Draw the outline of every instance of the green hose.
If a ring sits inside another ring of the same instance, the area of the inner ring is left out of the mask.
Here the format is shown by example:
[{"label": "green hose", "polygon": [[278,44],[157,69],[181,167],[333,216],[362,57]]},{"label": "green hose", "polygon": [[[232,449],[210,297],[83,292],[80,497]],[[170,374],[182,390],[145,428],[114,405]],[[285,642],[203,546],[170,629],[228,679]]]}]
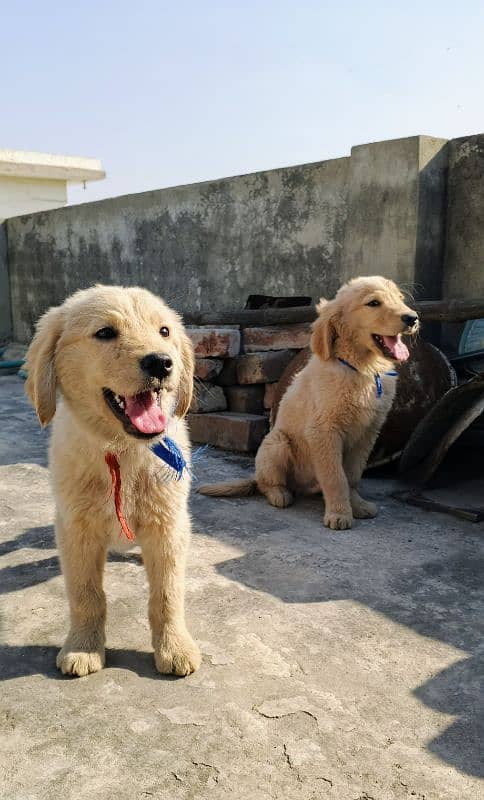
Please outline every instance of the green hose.
[{"label": "green hose", "polygon": [[20,369],[25,362],[24,358],[23,360],[0,361],[0,370],[9,368],[10,369]]}]

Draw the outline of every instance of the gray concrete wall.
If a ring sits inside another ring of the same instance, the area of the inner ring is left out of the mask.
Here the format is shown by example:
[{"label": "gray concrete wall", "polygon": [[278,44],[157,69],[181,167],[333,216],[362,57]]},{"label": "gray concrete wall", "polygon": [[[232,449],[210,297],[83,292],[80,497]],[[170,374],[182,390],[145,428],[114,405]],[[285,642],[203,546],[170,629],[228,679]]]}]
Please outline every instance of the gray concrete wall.
[{"label": "gray concrete wall", "polygon": [[347,278],[363,274],[383,274],[417,292],[420,297],[440,297],[441,271],[444,237],[445,188],[447,168],[446,140],[431,137],[417,136],[405,139],[381,142],[353,147],[351,154],[347,223],[345,234],[342,263],[342,277]]},{"label": "gray concrete wall", "polygon": [[29,340],[35,320],[50,305],[60,302],[75,289],[97,282],[143,285],[158,293],[179,310],[216,309],[243,306],[249,293],[319,295],[323,290],[330,294],[338,288],[341,269],[340,262],[346,215],[347,181],[349,158],[335,160],[211,182],[127,196],[8,220],[10,274],[15,339]]},{"label": "gray concrete wall", "polygon": [[443,281],[443,297],[468,298],[484,295],[484,133],[479,135],[455,139],[449,143],[448,216],[446,246]]},{"label": "gray concrete wall", "polygon": [[284,294],[332,295],[343,280],[359,274],[382,273],[409,287],[420,297],[468,297],[484,291],[482,219],[484,212],[484,135],[451,141],[420,136],[353,147],[351,157],[139,194],[15,218],[7,220],[9,273],[14,337],[23,342],[30,338],[36,318],[49,306],[60,302],[73,291],[96,282],[140,284],[158,293],[179,310],[212,310],[243,306],[249,293]]},{"label": "gray concrete wall", "polygon": [[10,338],[12,330],[10,291],[7,247],[6,226],[0,223],[0,341]]},{"label": "gray concrete wall", "polygon": [[[442,296],[448,298],[459,298],[470,299],[484,296],[484,134],[474,135],[449,141],[448,203],[447,210],[446,247],[443,268]],[[442,331],[442,344],[449,351],[457,351],[464,324],[445,324]]]}]

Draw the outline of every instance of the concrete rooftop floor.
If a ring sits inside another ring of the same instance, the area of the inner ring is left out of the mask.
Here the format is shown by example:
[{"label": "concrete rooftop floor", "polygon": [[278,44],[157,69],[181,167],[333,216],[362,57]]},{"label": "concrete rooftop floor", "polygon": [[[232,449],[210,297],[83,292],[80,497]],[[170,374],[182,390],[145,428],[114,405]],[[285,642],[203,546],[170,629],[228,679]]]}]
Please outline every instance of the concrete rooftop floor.
[{"label": "concrete rooftop floor", "polygon": [[[159,676],[153,667],[146,611],[148,581],[135,555],[112,556],[107,566],[108,645],[106,670],[82,679],[64,678],[55,669],[55,655],[66,631],[66,606],[53,535],[54,510],[46,465],[46,440],[23,394],[23,382],[16,377],[0,378],[0,600],[1,604],[0,691],[0,797],[13,800],[165,798],[169,800],[206,798],[376,800],[467,800],[484,796],[483,646],[483,527],[404,506],[389,497],[394,485],[390,480],[365,479],[366,493],[379,501],[381,512],[377,520],[357,522],[351,532],[332,532],[322,527],[321,501],[313,498],[287,510],[273,509],[261,499],[213,499],[192,495],[194,528],[187,580],[188,623],[205,656],[200,671],[185,680]],[[207,480],[242,474],[251,468],[251,459],[210,452],[196,466],[197,477]]]}]

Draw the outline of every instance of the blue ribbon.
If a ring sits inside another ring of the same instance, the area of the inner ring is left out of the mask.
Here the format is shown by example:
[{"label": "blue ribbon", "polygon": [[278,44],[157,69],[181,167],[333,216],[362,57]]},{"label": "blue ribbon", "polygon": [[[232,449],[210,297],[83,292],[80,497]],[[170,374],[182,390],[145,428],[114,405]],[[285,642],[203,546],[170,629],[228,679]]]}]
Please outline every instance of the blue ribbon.
[{"label": "blue ribbon", "polygon": [[[376,388],[376,394],[377,398],[381,398],[383,391],[383,387],[380,374],[376,372],[374,373],[374,377]],[[354,366],[344,359],[337,357],[340,362],[354,371],[359,372]],[[386,376],[398,377],[398,371],[392,370],[385,372]]]},{"label": "blue ribbon", "polygon": [[183,454],[177,444],[170,438],[165,436],[163,440],[157,443],[151,447],[152,452],[172,469],[174,473],[174,479],[178,481],[182,478],[183,473],[187,465]]},{"label": "blue ribbon", "polygon": [[354,366],[344,359],[338,357],[338,359],[340,362],[354,371],[358,372],[358,370]]}]

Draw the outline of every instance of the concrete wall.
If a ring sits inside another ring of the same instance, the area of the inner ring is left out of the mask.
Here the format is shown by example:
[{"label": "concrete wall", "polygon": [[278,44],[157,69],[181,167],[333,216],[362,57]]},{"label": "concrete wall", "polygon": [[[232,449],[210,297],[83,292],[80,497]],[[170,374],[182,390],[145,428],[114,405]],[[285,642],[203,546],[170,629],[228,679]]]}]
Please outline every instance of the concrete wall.
[{"label": "concrete wall", "polygon": [[7,249],[6,226],[0,223],[0,341],[10,337],[12,329],[10,293],[9,274],[8,270]]},{"label": "concrete wall", "polygon": [[484,292],[482,219],[484,212],[484,135],[451,141],[420,136],[356,147],[351,157],[135,195],[131,195],[7,220],[8,252],[14,337],[23,342],[30,338],[35,320],[49,306],[60,302],[75,289],[99,282],[143,285],[162,295],[179,310],[212,310],[243,306],[249,293],[284,294],[332,295],[343,280],[359,274],[383,273],[412,289],[420,298],[467,297]]},{"label": "concrete wall", "polygon": [[321,291],[334,292],[339,284],[341,253],[344,233],[349,159],[336,160],[205,183],[128,196],[7,220],[14,334],[19,341],[29,340],[35,320],[49,305],[61,302],[73,290],[99,282],[143,285],[158,293],[179,310],[216,309],[243,306],[249,293],[306,294],[318,296]]},{"label": "concrete wall", "polygon": [[6,218],[41,210],[58,208],[67,205],[67,185],[65,181],[58,180],[36,179],[0,176],[0,222]]},{"label": "concrete wall", "polygon": [[[445,258],[443,268],[442,296],[447,298],[475,298],[484,296],[484,134],[474,135],[449,141],[449,160],[448,197]],[[464,324],[448,324],[443,326],[442,335],[443,346],[450,351],[457,350]]]},{"label": "concrete wall", "polygon": [[376,143],[354,147],[352,151],[348,203],[348,220],[345,233],[342,277],[349,278],[359,274],[383,274],[413,290],[418,289],[420,297],[440,297],[442,255],[443,257],[445,190],[447,163],[446,140],[420,136]]},{"label": "concrete wall", "polygon": [[443,297],[465,298],[484,295],[484,134],[452,140],[449,145],[448,216],[447,226],[446,253],[443,280]]}]

